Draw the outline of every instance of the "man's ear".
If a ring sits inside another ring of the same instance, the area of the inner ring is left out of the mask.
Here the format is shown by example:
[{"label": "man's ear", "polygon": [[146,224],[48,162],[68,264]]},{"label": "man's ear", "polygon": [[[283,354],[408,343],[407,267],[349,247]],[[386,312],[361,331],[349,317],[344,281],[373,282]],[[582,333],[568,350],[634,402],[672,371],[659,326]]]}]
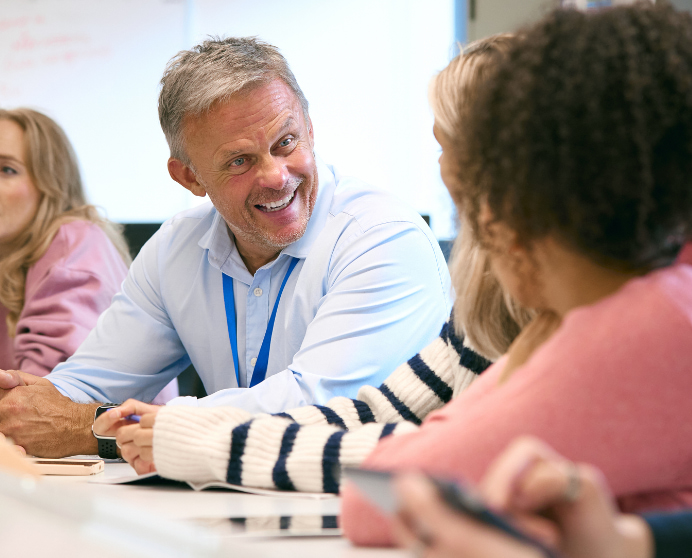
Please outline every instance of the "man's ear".
[{"label": "man's ear", "polygon": [[178,159],[170,157],[167,166],[171,178],[190,191],[195,196],[203,197],[206,195],[206,191],[203,185],[199,183],[195,174],[191,168]]}]

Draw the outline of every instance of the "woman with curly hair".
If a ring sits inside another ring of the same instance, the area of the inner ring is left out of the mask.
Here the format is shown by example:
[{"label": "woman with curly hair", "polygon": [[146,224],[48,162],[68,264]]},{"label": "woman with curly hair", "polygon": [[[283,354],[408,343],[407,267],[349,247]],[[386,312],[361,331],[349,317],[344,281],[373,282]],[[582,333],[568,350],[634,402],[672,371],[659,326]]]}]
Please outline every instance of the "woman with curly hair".
[{"label": "woman with curly hair", "polygon": [[[688,402],[692,387],[692,266],[676,260],[692,226],[692,18],[664,4],[641,3],[587,14],[570,10],[556,11],[522,34],[497,69],[480,87],[453,133],[435,128],[443,150],[441,165],[457,181],[446,181],[458,207],[480,239],[500,283],[520,304],[542,312],[516,339],[509,352],[448,406],[428,416],[416,433],[382,440],[364,462],[365,467],[379,469],[420,469],[432,475],[479,480],[494,457],[517,435],[528,434],[541,438],[570,460],[592,463],[604,472],[622,511],[692,506],[692,407]],[[342,523],[346,533],[356,544],[391,545],[390,523],[351,487],[344,488]]]}]

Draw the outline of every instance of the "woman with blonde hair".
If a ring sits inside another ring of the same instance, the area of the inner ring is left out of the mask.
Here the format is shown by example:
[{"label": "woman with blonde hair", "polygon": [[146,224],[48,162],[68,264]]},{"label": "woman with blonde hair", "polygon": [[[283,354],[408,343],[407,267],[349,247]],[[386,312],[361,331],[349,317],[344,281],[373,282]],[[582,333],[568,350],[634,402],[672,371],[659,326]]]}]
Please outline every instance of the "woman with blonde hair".
[{"label": "woman with blonde hair", "polygon": [[[502,290],[491,271],[488,256],[481,248],[471,228],[462,223],[461,230],[454,245],[450,260],[450,273],[456,294],[453,315],[457,331],[465,333],[472,347],[489,359],[496,360],[504,354],[512,341],[533,316],[531,311],[523,309]],[[431,81],[429,91],[429,100],[434,116],[435,128],[447,137],[457,137],[461,123],[460,113],[465,109],[473,91],[486,79],[486,75],[506,53],[515,39],[513,34],[496,34],[470,44]],[[443,182],[451,184],[457,177],[446,174],[449,167],[441,164]]]},{"label": "woman with blonde hair", "polygon": [[94,206],[86,203],[76,156],[63,130],[50,117],[30,109],[20,108],[13,110],[0,110],[0,370],[17,369],[39,376],[45,376],[59,363],[70,357],[94,326],[100,314],[107,308],[127,273],[130,257],[119,227],[100,216]]}]

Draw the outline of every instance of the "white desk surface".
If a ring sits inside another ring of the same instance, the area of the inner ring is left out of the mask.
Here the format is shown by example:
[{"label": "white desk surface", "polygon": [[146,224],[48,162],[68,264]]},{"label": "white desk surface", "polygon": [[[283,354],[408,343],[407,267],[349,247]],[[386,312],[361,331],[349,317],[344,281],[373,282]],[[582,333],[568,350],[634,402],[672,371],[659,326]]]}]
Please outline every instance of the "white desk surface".
[{"label": "white desk surface", "polygon": [[[229,492],[221,490],[197,492],[184,488],[160,486],[142,486],[97,484],[87,482],[98,476],[114,477],[135,476],[134,470],[127,463],[107,463],[103,474],[87,477],[44,477],[46,482],[64,486],[77,484],[97,498],[119,500],[153,513],[159,517],[204,526],[212,536],[226,539],[230,536],[223,527],[224,523],[217,520],[233,517],[248,517],[306,515],[339,515],[340,498],[317,500],[298,498],[263,496]],[[353,547],[346,539],[339,537],[295,537],[243,538],[244,543],[250,542],[261,556],[287,558],[295,557],[306,558],[399,558],[408,556],[407,552],[391,549],[366,549]]]}]

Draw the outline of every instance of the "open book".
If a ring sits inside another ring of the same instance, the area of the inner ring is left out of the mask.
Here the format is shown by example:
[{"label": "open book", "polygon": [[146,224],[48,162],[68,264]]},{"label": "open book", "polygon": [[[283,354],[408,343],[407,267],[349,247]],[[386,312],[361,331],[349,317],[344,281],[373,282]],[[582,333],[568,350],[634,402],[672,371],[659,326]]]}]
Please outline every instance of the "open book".
[{"label": "open book", "polygon": [[153,486],[188,486],[196,491],[200,491],[208,489],[222,489],[260,495],[276,497],[292,498],[325,499],[335,498],[339,496],[331,493],[315,493],[256,488],[215,481],[204,483],[196,483],[172,480],[162,477],[156,473],[149,473],[143,475],[135,476],[113,477],[96,477],[89,480],[90,483],[103,484],[119,484]]}]

